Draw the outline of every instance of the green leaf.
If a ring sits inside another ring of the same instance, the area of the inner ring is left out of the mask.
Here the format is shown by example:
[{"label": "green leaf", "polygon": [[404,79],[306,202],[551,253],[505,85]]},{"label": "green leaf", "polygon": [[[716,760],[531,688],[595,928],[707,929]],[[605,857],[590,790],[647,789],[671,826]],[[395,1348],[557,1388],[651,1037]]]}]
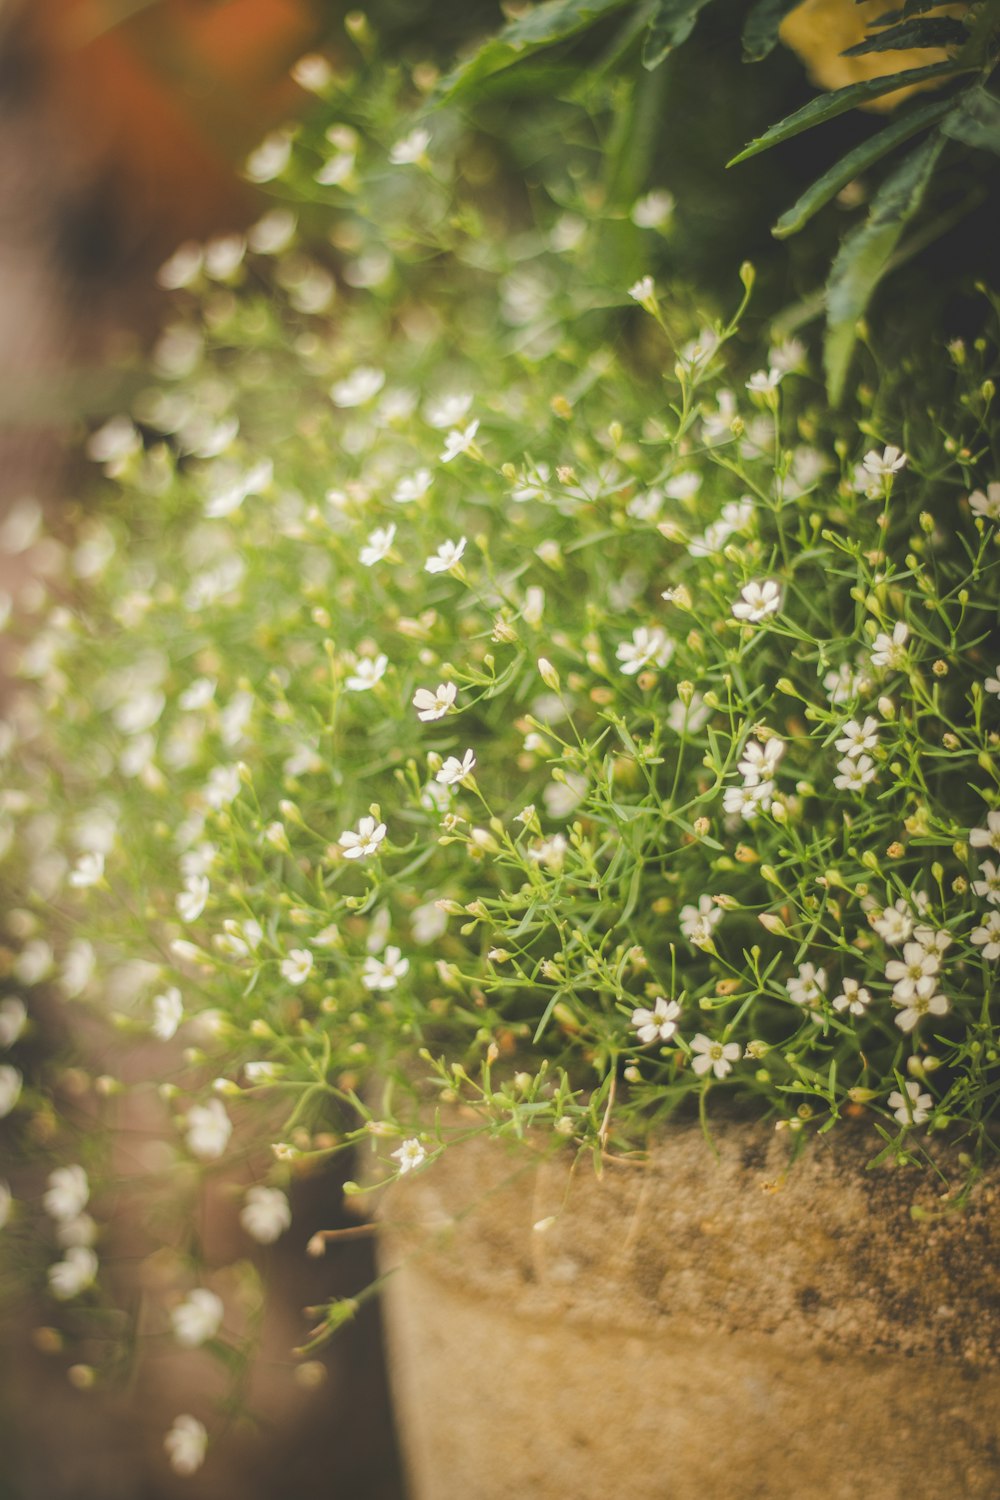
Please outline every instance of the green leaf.
[{"label": "green leaf", "polygon": [[647,69],[655,69],[673,49],[685,41],[692,31],[699,13],[710,0],[659,0],[643,45],[642,62]]},{"label": "green leaf", "polygon": [[783,214],[772,229],[772,234],[780,240],[797,232],[849,182],[901,143],[947,114],[952,105],[950,101],[935,100],[931,103],[911,110],[850,151],[807,189],[792,207]]},{"label": "green leaf", "polygon": [[968,38],[967,28],[960,21],[946,17],[931,17],[924,19],[912,19],[904,21],[877,34],[868,36],[861,42],[839,54],[845,57],[858,56],[877,52],[915,48],[962,46]]},{"label": "green leaf", "polygon": [[780,25],[786,16],[801,4],[804,0],[757,0],[749,12],[742,33],[743,61],[748,62],[757,62],[768,56],[778,42]]},{"label": "green leaf", "polygon": [[827,288],[827,329],[824,354],[828,393],[833,405],[839,405],[856,339],[856,324],[863,314],[905,227],[919,209],[945,140],[938,131],[909,154],[880,188],[872,202],[868,219],[845,239],[834,262]]},{"label": "green leaf", "polygon": [[975,148],[990,150],[1000,156],[1000,99],[980,86],[969,90],[961,96],[960,101],[943,122],[942,130],[945,135]]},{"label": "green leaf", "polygon": [[541,49],[570,38],[587,29],[607,15],[625,8],[633,0],[545,0],[526,14],[510,23],[488,41],[467,61],[461,64],[443,79],[435,94],[436,103],[467,93],[484,80],[530,56]]},{"label": "green leaf", "polygon": [[911,85],[975,70],[971,68],[963,68],[952,62],[942,62],[915,69],[908,69],[889,76],[866,80],[817,97],[770,127],[761,136],[750,143],[726,165],[734,166],[815,126],[873,99]]}]

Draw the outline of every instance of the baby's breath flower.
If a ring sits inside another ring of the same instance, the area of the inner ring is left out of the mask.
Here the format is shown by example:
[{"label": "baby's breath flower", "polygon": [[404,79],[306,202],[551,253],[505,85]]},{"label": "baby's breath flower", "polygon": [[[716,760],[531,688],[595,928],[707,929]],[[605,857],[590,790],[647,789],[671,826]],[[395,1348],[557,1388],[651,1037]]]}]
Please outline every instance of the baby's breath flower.
[{"label": "baby's breath flower", "polygon": [[457,695],[457,686],[452,683],[441,683],[435,690],[417,689],[411,702],[417,710],[417,715],[420,720],[426,722],[434,721],[445,716],[454,705]]},{"label": "baby's breath flower", "polygon": [[14,1109],[20,1097],[23,1085],[23,1076],[18,1069],[8,1064],[1,1064],[0,1069],[0,1119],[7,1117]]},{"label": "baby's breath flower", "polygon": [[879,723],[873,716],[866,716],[862,724],[853,719],[846,722],[841,730],[841,737],[835,741],[835,748],[847,757],[857,757],[868,751],[873,750],[878,744]]},{"label": "baby's breath flower", "polygon": [[972,889],[975,894],[986,899],[989,903],[1000,906],[1000,869],[991,861],[985,861],[979,865],[980,873],[983,878],[972,882]]},{"label": "baby's breath flower", "polygon": [[79,1165],[54,1169],[48,1178],[48,1186],[43,1198],[43,1208],[56,1221],[69,1221],[79,1217],[90,1198],[90,1185],[85,1169]]},{"label": "baby's breath flower", "polygon": [[362,984],[370,991],[388,991],[396,987],[400,978],[404,977],[409,971],[409,960],[401,955],[401,950],[393,945],[388,945],[381,959],[369,954],[364,961],[362,979]]},{"label": "baby's breath flower", "polygon": [[175,903],[177,912],[182,921],[189,923],[196,921],[204,911],[210,892],[210,884],[206,876],[194,875],[187,879],[184,890],[176,896]]},{"label": "baby's breath flower", "polygon": [[648,627],[640,626],[633,630],[631,643],[623,640],[616,649],[616,656],[622,664],[621,671],[626,675],[634,675],[645,667],[665,667],[669,662],[674,651],[674,644],[666,635],[665,631],[659,626]]},{"label": "baby's breath flower", "polygon": [[174,1336],[181,1345],[188,1348],[196,1348],[215,1337],[222,1323],[225,1305],[217,1294],[206,1288],[196,1288],[190,1292],[185,1300],[172,1309],[170,1315]]},{"label": "baby's breath flower", "polygon": [[72,1300],[93,1285],[96,1278],[99,1264],[97,1254],[87,1245],[73,1245],[68,1248],[63,1260],[50,1266],[48,1272],[49,1287],[53,1296],[60,1300]]},{"label": "baby's breath flower", "polygon": [[0,1002],[0,1048],[8,1049],[14,1045],[23,1033],[27,1023],[27,1007],[19,997],[10,996]]},{"label": "baby's breath flower", "polygon": [[702,894],[699,898],[697,905],[686,905],[680,910],[679,923],[681,932],[694,946],[702,947],[711,945],[714,940],[713,935],[714,929],[721,920],[723,913],[709,894]]},{"label": "baby's breath flower", "polygon": [[429,468],[420,468],[408,475],[404,475],[398,480],[392,493],[393,501],[400,504],[408,504],[418,501],[429,491],[432,481],[432,474]]},{"label": "baby's breath flower", "polygon": [[970,939],[974,945],[982,947],[984,958],[990,962],[1000,958],[1000,911],[992,911],[987,914],[983,924],[972,931]]},{"label": "baby's breath flower", "polygon": [[799,966],[796,976],[787,980],[785,986],[790,1000],[798,1006],[815,1006],[826,992],[827,986],[827,975],[825,969],[807,962]]},{"label": "baby's breath flower", "polygon": [[291,985],[298,986],[306,982],[313,970],[314,964],[314,959],[310,950],[297,948],[291,950],[287,956],[281,961],[279,966],[282,977]]},{"label": "baby's breath flower", "polygon": [[969,843],[974,848],[988,848],[1000,853],[1000,810],[991,810],[987,815],[987,828],[974,828],[969,831]]},{"label": "baby's breath flower", "polygon": [[331,387],[330,396],[333,404],[342,409],[348,409],[362,406],[373,400],[383,387],[386,378],[384,370],[363,366],[356,369]]},{"label": "baby's breath flower", "polygon": [[644,228],[663,229],[669,222],[674,212],[675,202],[673,195],[667,190],[660,189],[651,191],[635,201],[631,209],[630,218],[637,227]]},{"label": "baby's breath flower", "polygon": [[908,1080],[903,1085],[904,1093],[897,1091],[891,1092],[888,1098],[888,1107],[894,1110],[895,1117],[903,1126],[920,1125],[928,1119],[933,1103],[931,1095],[921,1092],[921,1084],[915,1080]]},{"label": "baby's breath flower", "polygon": [[764,781],[772,778],[785,749],[784,742],[775,735],[765,741],[751,740],[744,746],[743,757],[738,764],[738,769],[743,776],[745,785],[749,787],[757,787]]},{"label": "baby's breath flower", "polygon": [[853,759],[848,754],[838,764],[838,773],[833,780],[835,788],[859,792],[877,775],[877,769],[870,756],[860,755]]},{"label": "baby's breath flower", "polygon": [[244,1205],[240,1213],[240,1222],[245,1231],[258,1243],[271,1244],[291,1225],[292,1214],[288,1199],[280,1189],[257,1184],[248,1189],[244,1198]]},{"label": "baby's breath flower", "polygon": [[937,975],[940,968],[940,959],[936,954],[927,952],[918,942],[908,942],[903,946],[903,958],[891,960],[886,964],[886,978],[894,984],[893,1000],[904,1002],[908,1000],[918,991],[921,984]]},{"label": "baby's breath flower", "polygon": [[186,1130],[186,1142],[193,1155],[202,1160],[216,1159],[224,1153],[233,1128],[224,1106],[218,1099],[211,1099],[206,1105],[194,1105],[187,1111]]},{"label": "baby's breath flower", "polygon": [[876,636],[871,653],[872,665],[880,670],[901,670],[905,667],[907,659],[906,645],[909,635],[908,626],[899,620],[894,626],[891,635],[881,632]]},{"label": "baby's breath flower", "polygon": [[993,523],[1000,523],[1000,482],[992,482],[987,485],[985,494],[978,490],[971,493],[969,497],[969,503],[972,510],[975,515],[985,521]]},{"label": "baby's breath flower", "polygon": [[644,275],[628,288],[628,296],[637,302],[648,310],[655,310],[656,302],[656,290],[653,278],[649,275]]},{"label": "baby's breath flower", "polygon": [[660,996],[655,999],[652,1008],[637,1008],[632,1011],[631,1024],[636,1028],[639,1040],[645,1045],[658,1040],[667,1042],[677,1033],[681,1007],[677,1001]]},{"label": "baby's breath flower", "polygon": [[445,446],[440,455],[441,462],[451,462],[455,457],[471,452],[475,445],[475,439],[480,425],[478,420],[474,420],[463,429],[456,428],[446,434]]},{"label": "baby's breath flower", "polygon": [[394,523],[384,527],[375,529],[369,536],[365,545],[359,553],[359,560],[365,567],[371,567],[388,556],[391,550],[397,529]]},{"label": "baby's breath flower", "polygon": [[876,478],[883,478],[898,473],[908,463],[908,456],[898,447],[890,445],[885,447],[881,455],[875,450],[871,450],[863,457],[862,466],[866,472]]},{"label": "baby's breath flower", "polygon": [[434,574],[452,571],[459,563],[465,551],[467,540],[463,535],[457,542],[447,540],[439,545],[436,553],[427,558],[424,565],[426,571]]},{"label": "baby's breath flower", "polygon": [[365,816],[360,819],[356,830],[347,830],[340,834],[338,841],[342,849],[344,857],[350,859],[359,859],[373,855],[378,852],[379,847],[386,835],[387,830],[384,822],[376,822],[375,816]]},{"label": "baby's breath flower", "polygon": [[360,658],[356,663],[354,672],[345,679],[345,688],[350,691],[359,692],[371,690],[384,676],[388,666],[388,657],[384,654],[380,654],[373,658]]},{"label": "baby's breath flower", "polygon": [[103,853],[96,851],[85,853],[79,857],[75,866],[70,872],[68,878],[68,884],[74,888],[83,889],[91,887],[100,883],[104,876],[105,864],[105,857]]},{"label": "baby's breath flower", "polygon": [[732,612],[735,618],[750,623],[758,623],[781,608],[782,599],[781,588],[777,581],[772,579],[765,579],[761,581],[751,581],[742,588],[740,600],[732,605]]},{"label": "baby's breath flower", "polygon": [[732,1064],[741,1058],[741,1048],[739,1043],[733,1042],[724,1043],[710,1038],[699,1032],[691,1041],[692,1057],[692,1070],[701,1077],[711,1071],[717,1079],[724,1079],[732,1070]]},{"label": "baby's breath flower", "polygon": [[394,165],[406,165],[417,164],[424,160],[431,138],[430,132],[425,127],[416,127],[406,136],[400,140],[389,150],[389,162]]},{"label": "baby's breath flower", "polygon": [[900,897],[893,905],[885,908],[878,917],[870,917],[871,926],[885,942],[894,946],[904,942],[909,938],[913,930],[913,918],[908,903]]},{"label": "baby's breath flower", "polygon": [[833,998],[832,1003],[835,1010],[839,1012],[847,1011],[851,1014],[859,1016],[864,1014],[871,1003],[872,998],[868,989],[860,986],[857,980],[848,977],[842,980],[840,992]]},{"label": "baby's breath flower", "polygon": [[153,1011],[153,1020],[150,1027],[152,1034],[161,1040],[170,1040],[176,1033],[184,1017],[184,1006],[179,988],[172,986],[165,991],[153,997],[152,1003]]},{"label": "baby's breath flower", "polygon": [[403,1175],[421,1165],[426,1158],[426,1150],[417,1138],[410,1138],[403,1141],[400,1147],[390,1154],[399,1162],[399,1174]]},{"label": "baby's breath flower", "polygon": [[465,751],[461,759],[454,757],[447,757],[436,773],[435,780],[439,783],[449,786],[461,783],[466,777],[470,776],[476,764],[476,757],[471,748]]},{"label": "baby's breath flower", "polygon": [[925,1015],[944,1015],[950,1010],[950,1003],[946,996],[933,991],[933,982],[918,981],[915,991],[906,1001],[893,994],[891,1003],[900,1008],[895,1020],[898,1027],[905,1033],[911,1032]]},{"label": "baby's breath flower", "polygon": [[207,1448],[208,1435],[205,1426],[191,1414],[180,1414],[164,1437],[164,1446],[171,1466],[177,1474],[187,1478],[195,1473],[203,1464]]}]

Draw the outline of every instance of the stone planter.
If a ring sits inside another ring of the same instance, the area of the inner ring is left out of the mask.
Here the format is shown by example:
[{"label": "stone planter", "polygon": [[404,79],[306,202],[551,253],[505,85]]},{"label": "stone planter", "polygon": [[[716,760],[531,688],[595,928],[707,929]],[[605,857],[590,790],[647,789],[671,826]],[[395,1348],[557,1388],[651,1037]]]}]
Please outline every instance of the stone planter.
[{"label": "stone planter", "polygon": [[[400,1181],[383,1200],[382,1268],[393,1269],[386,1291],[390,1367],[409,1470],[411,1500],[611,1500],[622,1495],[641,1500],[839,1500],[863,1494],[874,1500],[995,1500],[1000,1493],[1000,1375],[999,1174],[980,1182],[965,1213],[950,1211],[936,1174],[897,1169],[865,1171],[878,1137],[848,1129],[815,1142],[789,1171],[787,1142],[766,1128],[717,1128],[718,1161],[696,1127],[675,1127],[643,1166],[609,1163],[599,1181],[585,1162],[571,1175],[567,1161],[480,1143],[454,1148],[441,1164]],[[914,1201],[934,1217],[913,1217]]]}]

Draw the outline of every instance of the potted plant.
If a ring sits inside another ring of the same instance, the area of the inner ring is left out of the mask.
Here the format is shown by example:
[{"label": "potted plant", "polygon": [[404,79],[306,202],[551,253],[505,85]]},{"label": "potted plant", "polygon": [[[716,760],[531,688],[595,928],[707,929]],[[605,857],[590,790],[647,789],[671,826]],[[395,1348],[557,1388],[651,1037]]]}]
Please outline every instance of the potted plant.
[{"label": "potted plant", "polygon": [[[48,1244],[47,1287],[82,1318],[101,1309],[102,1232],[89,1210],[114,1133],[75,1137],[67,1084],[109,1111],[124,1092],[124,1069],[19,1064],[37,984],[61,990],[67,1013],[163,1050],[127,1087],[162,1112],[156,1172],[191,1192],[198,1168],[224,1182],[237,1154],[256,1178],[239,1200],[244,1231],[267,1243],[287,1229],[289,1181],[361,1147],[367,1182],[392,1180],[396,1301],[409,1303],[436,1224],[463,1222],[451,1313],[427,1317],[421,1351],[442,1340],[447,1384],[492,1414],[466,1383],[492,1337],[462,1320],[494,1281],[465,1258],[478,1237],[501,1249],[501,1285],[522,1321],[495,1333],[512,1440],[533,1452],[474,1493],[555,1492],[522,1423],[534,1407],[564,1492],[606,1494],[634,1462],[637,1493],[667,1493],[660,1437],[667,1430],[677,1497],[710,1483],[730,1494],[850,1492],[869,1463],[883,1494],[994,1493],[996,1474],[983,1433],[993,1386],[983,1242],[994,1233],[997,1042],[989,1003],[1000,944],[997,599],[999,512],[992,334],[880,365],[876,347],[850,412],[832,411],[803,344],[752,323],[750,265],[728,312],[700,314],[694,293],[634,268],[657,263],[675,208],[663,191],[641,192],[624,210],[600,185],[614,90],[552,107],[541,161],[537,120],[506,123],[505,148],[532,156],[529,192],[519,194],[492,138],[446,110],[406,127],[391,73],[314,77],[327,105],[312,123],[264,142],[250,168],[282,197],[243,239],[181,248],[161,274],[179,297],[146,387],[88,443],[106,477],[99,511],[81,510],[46,547],[6,732],[5,856],[22,893],[12,914],[0,1108],[52,1173],[44,1196],[4,1195],[7,1240]],[[190,1242],[174,1246],[163,1324],[181,1344],[217,1347],[227,1369],[245,1338]],[[447,1416],[413,1471],[418,1495],[463,1493],[484,1444]],[[207,1404],[179,1414],[165,1445],[179,1474],[200,1467],[215,1418]],[[942,1367],[967,1383],[940,1419],[966,1434],[951,1447],[911,1396],[931,1404]],[[355,1312],[356,1298],[319,1310],[304,1356]],[[400,1360],[430,1392],[429,1366],[402,1334]],[[899,1458],[896,1422],[907,1401],[914,1458]],[[652,1323],[667,1335],[668,1366],[650,1364]],[[843,1434],[858,1422],[868,1457],[844,1454]],[[664,1393],[695,1425],[661,1424]],[[859,1258],[876,1312],[857,1305]],[[568,1351],[543,1331],[559,1320],[572,1335]],[[624,1386],[627,1365],[643,1370],[644,1394]],[[536,1344],[544,1373],[520,1376]],[[837,1443],[808,1441],[819,1420]]]}]

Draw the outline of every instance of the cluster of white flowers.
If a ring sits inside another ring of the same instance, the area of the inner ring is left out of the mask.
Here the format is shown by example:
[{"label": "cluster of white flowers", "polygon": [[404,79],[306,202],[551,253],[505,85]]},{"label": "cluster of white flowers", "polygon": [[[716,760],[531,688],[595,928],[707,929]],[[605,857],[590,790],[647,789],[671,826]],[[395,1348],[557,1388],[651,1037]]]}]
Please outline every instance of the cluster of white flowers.
[{"label": "cluster of white flowers", "polygon": [[742,757],[738,763],[738,769],[743,778],[742,784],[729,787],[724,793],[723,804],[725,812],[730,815],[737,815],[750,822],[761,813],[770,811],[775,792],[774,776],[785,749],[784,741],[774,734],[748,741],[744,747]]},{"label": "cluster of white flowers", "polygon": [[98,1233],[96,1223],[85,1210],[90,1198],[90,1184],[85,1169],[79,1164],[53,1170],[48,1179],[48,1186],[43,1198],[43,1208],[55,1222],[56,1240],[65,1251],[64,1258],[49,1267],[48,1277],[51,1294],[60,1300],[72,1300],[93,1285],[99,1268],[98,1256],[92,1247]]},{"label": "cluster of white flowers", "polygon": [[876,778],[877,768],[873,759],[867,752],[878,747],[879,722],[871,716],[867,716],[862,723],[852,719],[844,724],[835,743],[837,750],[842,752],[833,785],[839,789],[853,791],[862,791],[867,784]]},{"label": "cluster of white flowers", "polygon": [[[987,911],[982,923],[973,930],[970,936],[971,943],[982,949],[983,958],[991,962],[1000,958],[1000,910]],[[972,882],[972,891],[992,906],[1000,908],[1000,868],[995,861],[985,860],[979,863],[980,879]],[[970,829],[969,842],[972,848],[979,850],[989,850],[1000,855],[1000,811],[992,810],[988,813],[986,827]],[[1000,494],[1000,486],[996,487]]]}]

